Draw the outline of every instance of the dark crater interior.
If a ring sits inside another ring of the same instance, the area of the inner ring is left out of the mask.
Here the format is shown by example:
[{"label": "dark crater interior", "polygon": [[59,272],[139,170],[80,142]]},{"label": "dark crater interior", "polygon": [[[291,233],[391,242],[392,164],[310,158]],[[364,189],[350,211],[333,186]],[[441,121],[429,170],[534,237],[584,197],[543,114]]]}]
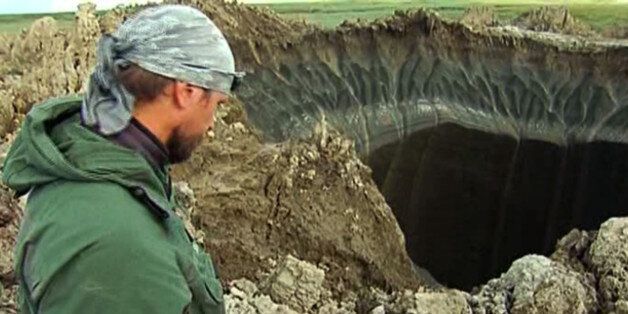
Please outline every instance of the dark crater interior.
[{"label": "dark crater interior", "polygon": [[445,285],[467,290],[502,274],[516,258],[530,253],[551,254],[557,240],[573,228],[596,229],[611,216],[627,215],[628,193],[628,146],[616,143],[600,142],[563,146],[536,140],[515,140],[511,137],[467,129],[451,123],[417,132],[405,139],[379,148],[368,157],[374,178],[392,208],[405,234],[408,252],[415,263],[429,270],[435,278]]}]

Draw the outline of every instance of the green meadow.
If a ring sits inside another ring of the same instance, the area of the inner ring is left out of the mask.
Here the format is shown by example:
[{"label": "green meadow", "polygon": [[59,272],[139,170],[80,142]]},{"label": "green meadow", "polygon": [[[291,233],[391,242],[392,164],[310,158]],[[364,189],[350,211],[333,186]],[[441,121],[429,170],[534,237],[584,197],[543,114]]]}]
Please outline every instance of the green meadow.
[{"label": "green meadow", "polygon": [[492,7],[500,19],[509,20],[527,11],[545,5],[567,6],[575,17],[591,25],[597,30],[616,25],[628,25],[628,3],[596,1],[493,1],[472,1],[450,0],[431,1],[427,0],[383,1],[340,1],[301,3],[285,3],[266,5],[285,17],[305,19],[318,23],[326,27],[333,27],[347,19],[362,19],[371,20],[388,15],[397,10],[417,9],[421,7],[429,8],[439,12],[441,16],[453,19],[459,18],[469,6],[487,6]]}]

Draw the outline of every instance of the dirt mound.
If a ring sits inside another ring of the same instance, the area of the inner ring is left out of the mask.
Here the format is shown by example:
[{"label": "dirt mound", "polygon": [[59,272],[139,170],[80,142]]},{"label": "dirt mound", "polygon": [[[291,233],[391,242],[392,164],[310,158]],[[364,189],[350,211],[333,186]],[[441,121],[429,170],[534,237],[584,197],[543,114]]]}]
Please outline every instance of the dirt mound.
[{"label": "dirt mound", "polygon": [[49,17],[45,17],[34,22],[28,30],[20,35],[7,37],[0,51],[0,138],[16,129],[21,118],[30,110],[31,106],[53,96],[76,93],[82,90],[95,61],[95,50],[96,42],[100,33],[100,28],[95,13],[95,5],[85,4],[80,6],[76,14],[76,24],[74,29],[67,32],[60,30],[55,20]]},{"label": "dirt mound", "polygon": [[588,281],[584,275],[570,270],[563,265],[552,261],[546,257],[535,255],[528,255],[514,262],[509,270],[499,278],[488,282],[473,299],[476,306],[490,313],[586,313],[596,312],[597,304],[596,293],[593,282]]},{"label": "dirt mound", "polygon": [[155,3],[150,2],[145,4],[126,4],[128,5],[121,4],[105,12],[105,14],[99,15],[98,20],[100,27],[102,33],[113,33],[122,22],[134,14],[141,10],[146,8],[156,6],[161,4]]},{"label": "dirt mound", "polygon": [[[165,4],[179,4],[193,6],[205,13],[221,29],[228,41],[246,40],[254,42],[263,40],[277,42],[283,42],[298,37],[304,33],[318,29],[315,25],[309,23],[304,20],[285,20],[273,11],[264,7],[254,7],[241,4],[236,1],[214,0],[210,1],[204,0],[166,0]],[[99,18],[100,28],[103,33],[112,33],[120,23],[140,10],[156,4],[148,4],[146,5],[119,5]]]},{"label": "dirt mound", "polygon": [[591,27],[573,17],[566,7],[546,6],[522,14],[513,21],[513,25],[526,29],[535,31],[561,33],[564,34],[586,36],[598,36]]},{"label": "dirt mound", "polygon": [[263,144],[247,125],[240,108],[235,105],[219,114],[215,136],[217,140],[204,143],[187,163],[174,169],[174,177],[188,182],[195,195],[197,209],[192,221],[207,233],[205,244],[209,252],[213,252],[224,279],[255,278],[260,270],[269,270],[274,261],[290,253],[325,268],[330,289],[336,292],[354,290],[372,285],[396,289],[417,287],[420,281],[416,278],[405,250],[403,237],[392,213],[370,178],[370,171],[357,158],[351,142],[322,125],[309,140],[296,140],[278,144]]},{"label": "dirt mound", "polygon": [[498,26],[499,22],[495,13],[493,9],[489,7],[479,6],[473,6],[467,9],[466,9],[460,19],[461,23],[474,28],[491,27]]},{"label": "dirt mound", "polygon": [[198,0],[170,0],[165,2],[167,3],[190,5],[199,9],[209,16],[223,32],[230,42],[239,39],[243,39],[254,42],[259,41],[286,42],[298,37],[307,31],[311,31],[317,29],[317,27],[305,21],[291,20],[283,19],[273,11],[264,7],[254,7],[241,4],[236,1],[232,1],[218,0],[214,1]]}]

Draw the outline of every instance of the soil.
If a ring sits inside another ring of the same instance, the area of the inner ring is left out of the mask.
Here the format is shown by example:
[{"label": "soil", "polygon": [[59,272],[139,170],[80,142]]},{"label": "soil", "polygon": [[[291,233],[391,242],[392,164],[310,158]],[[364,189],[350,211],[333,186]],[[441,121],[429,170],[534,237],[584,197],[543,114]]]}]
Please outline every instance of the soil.
[{"label": "soil", "polygon": [[492,27],[500,25],[496,14],[493,9],[489,7],[477,6],[472,6],[465,11],[460,19],[460,23],[464,24],[471,27],[475,28]]},{"label": "soil", "polygon": [[21,209],[17,202],[13,197],[13,193],[9,189],[0,184],[0,313],[16,313],[16,303],[15,299],[16,295],[16,283],[13,272],[13,249],[17,235],[22,215]]},{"label": "soil", "polygon": [[589,36],[600,36],[591,27],[573,17],[566,7],[546,6],[523,14],[516,18],[513,22],[514,25],[526,29],[545,32],[552,32],[572,35]]},{"label": "soil", "polygon": [[390,209],[372,181],[369,169],[358,160],[351,142],[322,124],[309,139],[276,144],[264,144],[248,126],[241,115],[242,109],[233,103],[230,108],[224,108],[215,133],[216,140],[203,143],[188,162],[174,169],[173,178],[187,181],[195,194],[197,210],[192,221],[206,233],[206,247],[212,254],[226,282],[243,277],[254,279],[260,270],[267,271],[278,258],[291,254],[327,269],[328,288],[337,293],[373,286],[389,289],[417,288],[422,281],[412,270],[412,265],[405,251],[403,236]]},{"label": "soil", "polygon": [[165,3],[183,4],[195,7],[202,11],[216,23],[230,42],[238,40],[255,41],[269,41],[277,43],[290,41],[300,37],[303,33],[318,30],[318,27],[303,20],[287,20],[280,17],[273,11],[265,7],[254,7],[244,5],[235,1],[228,1],[220,0],[214,1],[192,0],[169,0]]}]

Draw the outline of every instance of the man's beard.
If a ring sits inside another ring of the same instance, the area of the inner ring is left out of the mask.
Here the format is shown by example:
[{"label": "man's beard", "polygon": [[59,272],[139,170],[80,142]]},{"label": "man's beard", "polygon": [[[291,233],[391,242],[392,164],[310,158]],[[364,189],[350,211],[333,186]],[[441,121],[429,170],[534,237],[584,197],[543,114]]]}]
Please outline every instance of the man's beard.
[{"label": "man's beard", "polygon": [[202,140],[203,134],[195,136],[188,136],[184,135],[181,131],[179,127],[178,127],[173,130],[173,132],[171,136],[166,143],[166,147],[168,151],[169,157],[169,162],[172,164],[180,163],[190,158],[195,148],[198,147]]}]

